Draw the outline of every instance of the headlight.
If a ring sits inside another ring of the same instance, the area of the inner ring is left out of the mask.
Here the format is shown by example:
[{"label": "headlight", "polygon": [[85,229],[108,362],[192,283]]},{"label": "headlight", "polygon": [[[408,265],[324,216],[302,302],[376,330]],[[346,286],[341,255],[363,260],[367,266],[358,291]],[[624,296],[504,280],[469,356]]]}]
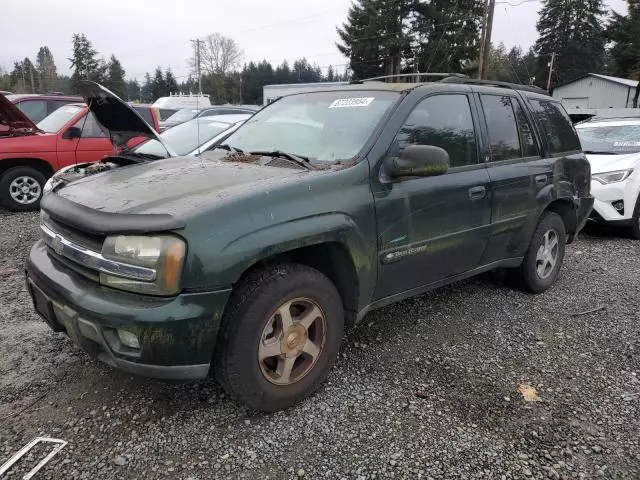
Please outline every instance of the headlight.
[{"label": "headlight", "polygon": [[54,185],[55,182],[58,176],[66,171],[76,167],[76,165],[71,165],[61,169],[56,172],[48,179],[43,188],[43,195],[48,193],[53,189]]},{"label": "headlight", "polygon": [[603,184],[608,184],[620,182],[626,180],[630,176],[634,169],[628,169],[626,170],[622,170],[602,173],[596,174],[592,174],[592,179],[597,181]]},{"label": "headlight", "polygon": [[103,257],[125,264],[143,267],[156,274],[145,280],[129,275],[125,271],[121,276],[100,272],[100,283],[107,286],[137,293],[164,296],[176,295],[179,291],[179,283],[185,256],[186,248],[185,242],[177,237],[168,235],[154,236],[131,236],[120,235],[107,237],[103,245],[102,252]]}]

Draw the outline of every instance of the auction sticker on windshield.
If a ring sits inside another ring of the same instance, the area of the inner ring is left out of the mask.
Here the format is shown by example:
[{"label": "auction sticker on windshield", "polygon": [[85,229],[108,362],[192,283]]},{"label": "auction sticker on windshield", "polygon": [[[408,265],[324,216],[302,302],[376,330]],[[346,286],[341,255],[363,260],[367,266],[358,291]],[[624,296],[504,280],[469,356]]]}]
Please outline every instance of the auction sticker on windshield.
[{"label": "auction sticker on windshield", "polygon": [[338,108],[361,107],[365,107],[369,105],[374,101],[374,97],[362,97],[358,98],[348,98],[338,99],[333,102],[328,108]]}]

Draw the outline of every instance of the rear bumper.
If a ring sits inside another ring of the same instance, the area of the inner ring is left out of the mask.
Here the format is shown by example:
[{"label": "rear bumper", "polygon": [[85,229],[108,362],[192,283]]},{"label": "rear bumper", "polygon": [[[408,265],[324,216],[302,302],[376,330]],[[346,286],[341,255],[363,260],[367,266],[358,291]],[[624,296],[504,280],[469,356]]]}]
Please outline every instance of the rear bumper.
[{"label": "rear bumper", "polygon": [[[70,271],[49,255],[44,243],[40,241],[33,246],[26,265],[26,282],[36,310],[54,331],[65,331],[78,346],[92,356],[114,367],[133,374],[164,379],[193,379],[207,377],[209,370],[221,317],[230,292],[229,290],[199,293],[183,294],[170,298],[159,298],[132,294],[97,285],[89,280]],[[128,348],[119,340],[118,329],[135,334],[140,344],[140,349]]]},{"label": "rear bumper", "polygon": [[580,231],[584,228],[591,214],[593,208],[594,202],[594,196],[587,196],[589,197],[584,197],[574,200],[576,221],[576,227],[575,232],[570,233],[568,236],[567,243],[572,243],[575,239]]}]

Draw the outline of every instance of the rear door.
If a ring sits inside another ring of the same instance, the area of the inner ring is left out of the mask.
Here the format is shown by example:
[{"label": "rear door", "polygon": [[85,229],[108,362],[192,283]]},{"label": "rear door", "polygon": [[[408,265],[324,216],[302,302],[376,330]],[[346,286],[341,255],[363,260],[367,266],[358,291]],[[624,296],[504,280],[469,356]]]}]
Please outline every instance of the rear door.
[{"label": "rear door", "polygon": [[22,100],[21,102],[17,104],[18,108],[30,118],[35,125],[48,115],[47,104],[47,100],[35,98],[30,98]]},{"label": "rear door", "polygon": [[528,245],[532,220],[536,215],[536,201],[537,185],[543,186],[548,180],[547,171],[543,161],[539,168],[533,169],[532,165],[541,160],[540,151],[531,122],[520,98],[515,92],[501,90],[497,92],[493,89],[482,89],[475,97],[484,116],[485,142],[484,159],[491,182],[492,209],[491,220],[491,233],[487,248],[482,259],[482,264],[489,264],[496,261],[521,256]]},{"label": "rear door", "polygon": [[384,177],[382,162],[374,168],[372,186],[376,207],[378,227],[379,274],[376,295],[378,299],[422,287],[477,267],[487,243],[491,211],[488,173],[478,156],[478,123],[470,93],[437,93],[422,99],[409,114],[392,143],[387,155],[396,156],[409,144],[433,145],[445,149],[450,155],[450,168],[446,174],[430,177],[389,179]]}]

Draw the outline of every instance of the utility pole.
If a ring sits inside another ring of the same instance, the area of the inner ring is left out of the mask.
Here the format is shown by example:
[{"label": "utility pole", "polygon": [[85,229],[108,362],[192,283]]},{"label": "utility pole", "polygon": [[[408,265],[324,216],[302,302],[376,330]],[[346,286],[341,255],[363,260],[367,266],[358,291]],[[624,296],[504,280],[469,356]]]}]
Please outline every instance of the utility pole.
[{"label": "utility pole", "polygon": [[201,64],[200,45],[201,39],[190,40],[194,43],[195,47],[196,69],[197,71],[199,94],[202,94],[201,71]]},{"label": "utility pole", "polygon": [[551,60],[549,64],[549,71],[547,85],[547,91],[550,91],[551,87],[552,78],[552,74],[554,65],[555,57],[556,53],[552,51],[552,55]]},{"label": "utility pole", "polygon": [[485,0],[485,15],[483,19],[481,48],[480,52],[478,78],[482,79],[487,76],[489,56],[491,44],[492,28],[495,6],[495,0]]}]

